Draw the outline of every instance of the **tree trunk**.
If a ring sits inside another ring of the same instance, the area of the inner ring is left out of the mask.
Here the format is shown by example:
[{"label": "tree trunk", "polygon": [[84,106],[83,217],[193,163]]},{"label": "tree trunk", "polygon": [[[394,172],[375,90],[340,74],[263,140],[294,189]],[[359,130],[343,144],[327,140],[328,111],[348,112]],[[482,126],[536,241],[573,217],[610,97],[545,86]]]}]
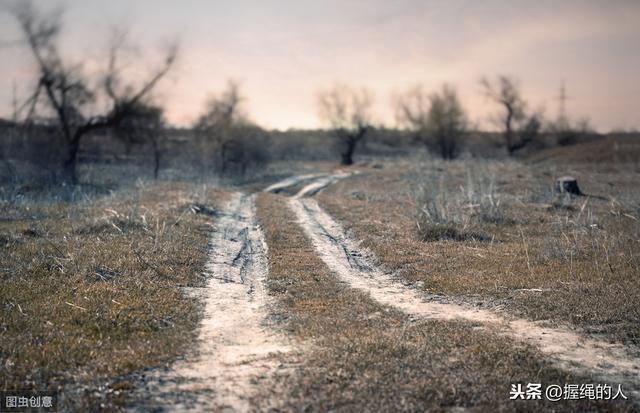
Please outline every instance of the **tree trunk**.
[{"label": "tree trunk", "polygon": [[438,143],[440,148],[442,158],[448,161],[454,159],[455,155],[455,146],[456,148],[455,139],[453,136],[449,136],[443,135],[445,136],[441,136]]},{"label": "tree trunk", "polygon": [[221,146],[221,167],[220,171],[223,176],[226,172],[227,152],[227,142],[223,142]]},{"label": "tree trunk", "polygon": [[505,120],[505,136],[507,148],[509,155],[512,156],[515,150],[513,146],[513,137],[512,122],[514,111],[510,106],[507,106],[507,116]]},{"label": "tree trunk", "polygon": [[72,142],[67,145],[66,150],[65,158],[63,163],[62,174],[62,182],[72,184],[74,185],[78,183],[76,169],[77,160],[77,156],[79,151],[79,142]]},{"label": "tree trunk", "polygon": [[158,179],[160,164],[160,153],[157,141],[155,137],[152,137],[151,140],[154,152],[154,179]]},{"label": "tree trunk", "polygon": [[355,150],[356,145],[356,141],[353,139],[349,138],[345,140],[346,147],[344,151],[341,155],[342,157],[342,165],[352,165],[353,163],[353,154]]}]

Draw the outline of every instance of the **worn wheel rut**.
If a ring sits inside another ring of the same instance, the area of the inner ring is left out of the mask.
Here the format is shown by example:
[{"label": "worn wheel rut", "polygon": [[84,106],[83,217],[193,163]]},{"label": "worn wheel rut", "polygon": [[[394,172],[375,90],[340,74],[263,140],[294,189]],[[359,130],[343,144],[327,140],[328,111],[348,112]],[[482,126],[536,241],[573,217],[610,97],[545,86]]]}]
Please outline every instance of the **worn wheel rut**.
[{"label": "worn wheel rut", "polygon": [[265,193],[266,192],[278,193],[285,189],[299,184],[306,181],[326,176],[328,174],[320,173],[315,174],[309,174],[293,176],[283,180],[275,183],[264,189]]},{"label": "worn wheel rut", "polygon": [[216,223],[210,242],[210,253],[205,272],[209,277],[206,287],[196,291],[205,302],[205,314],[200,327],[197,352],[174,364],[169,371],[156,373],[149,383],[155,399],[147,404],[165,407],[171,411],[232,411],[243,412],[251,410],[250,399],[261,380],[277,369],[284,367],[278,365],[277,354],[288,351],[289,345],[285,337],[272,331],[266,323],[268,301],[264,283],[268,270],[264,237],[254,218],[254,197],[235,193]]},{"label": "worn wheel rut", "polygon": [[412,316],[443,320],[464,320],[481,323],[483,327],[535,346],[560,368],[585,374],[592,374],[603,380],[614,383],[622,383],[624,389],[633,394],[636,401],[640,394],[640,360],[629,355],[623,346],[586,338],[567,328],[552,328],[523,319],[515,319],[500,313],[458,304],[438,302],[422,292],[404,284],[375,265],[376,259],[371,253],[359,247],[357,242],[349,238],[339,224],[321,208],[314,199],[303,197],[317,192],[332,182],[348,175],[334,175],[334,181],[325,177],[309,184],[295,196],[288,199],[288,205],[295,214],[300,225],[313,244],[318,254],[331,270],[352,287],[368,292],[372,298],[383,304],[395,307]]},{"label": "worn wheel rut", "polygon": [[312,179],[310,183],[303,187],[296,195],[296,197],[308,196],[312,196],[316,194],[331,184],[336,182],[341,179],[345,178],[351,175],[351,173],[345,172],[335,172],[337,173],[313,179]]}]

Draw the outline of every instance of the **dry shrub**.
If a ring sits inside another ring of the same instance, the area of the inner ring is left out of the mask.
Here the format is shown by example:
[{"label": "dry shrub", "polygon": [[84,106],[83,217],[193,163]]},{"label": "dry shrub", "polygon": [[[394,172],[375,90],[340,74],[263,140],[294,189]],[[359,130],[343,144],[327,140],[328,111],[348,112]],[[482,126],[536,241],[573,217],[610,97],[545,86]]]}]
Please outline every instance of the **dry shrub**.
[{"label": "dry shrub", "polygon": [[513,224],[514,220],[509,217],[504,207],[505,197],[496,190],[496,175],[487,167],[481,168],[467,169],[465,182],[457,185],[454,177],[446,172],[439,176],[436,183],[428,179],[422,179],[428,183],[419,185],[415,202],[418,207],[417,226],[419,238],[425,241],[432,241],[445,240],[462,241],[471,240],[481,241],[492,240],[491,236],[486,234],[481,228],[488,224],[498,225]]}]

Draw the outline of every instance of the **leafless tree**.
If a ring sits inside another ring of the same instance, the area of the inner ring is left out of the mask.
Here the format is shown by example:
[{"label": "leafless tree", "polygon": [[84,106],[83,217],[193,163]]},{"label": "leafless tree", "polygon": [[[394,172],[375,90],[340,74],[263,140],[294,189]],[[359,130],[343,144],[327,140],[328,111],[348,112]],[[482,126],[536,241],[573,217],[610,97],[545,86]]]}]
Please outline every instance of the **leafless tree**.
[{"label": "leafless tree", "polygon": [[458,98],[456,90],[446,83],[439,92],[427,94],[422,87],[417,86],[396,98],[396,113],[399,123],[407,126],[414,131],[416,138],[439,152],[442,158],[448,160],[455,158],[460,140],[467,128],[467,116]]},{"label": "leafless tree", "polygon": [[220,160],[220,173],[227,174],[233,166],[240,168],[240,172],[243,176],[249,166],[260,164],[266,160],[264,137],[261,129],[250,121],[242,105],[244,99],[241,93],[239,84],[235,81],[229,80],[225,90],[217,95],[212,95],[206,103],[204,112],[196,122],[195,127],[212,145]]},{"label": "leafless tree", "polygon": [[[28,119],[32,118],[38,107],[42,107],[51,114],[64,142],[64,156],[62,171],[64,181],[77,183],[76,164],[81,143],[86,136],[95,131],[107,129],[117,129],[121,131],[135,123],[140,127],[142,121],[133,121],[138,116],[148,120],[152,117],[157,120],[162,111],[150,102],[150,93],[172,68],[176,59],[177,46],[170,47],[161,65],[141,85],[123,84],[122,73],[118,64],[118,53],[123,42],[114,42],[109,51],[109,62],[103,81],[92,87],[92,83],[82,72],[80,65],[74,65],[64,59],[59,51],[58,36],[62,28],[61,13],[44,13],[34,7],[30,1],[17,2],[13,10],[29,49],[37,65],[38,77],[34,91],[28,100]],[[98,103],[104,103],[107,109],[101,110],[97,109]]]},{"label": "leafless tree", "polygon": [[217,129],[222,130],[230,128],[233,125],[244,124],[248,123],[248,119],[241,105],[244,99],[241,95],[239,83],[233,80],[228,80],[225,91],[218,95],[211,95],[205,105],[205,110],[196,123],[196,127],[203,129]]},{"label": "leafless tree", "polygon": [[319,115],[323,122],[330,127],[342,146],[341,151],[342,165],[353,165],[353,156],[357,145],[366,135],[372,124],[371,108],[373,103],[373,94],[365,88],[358,89],[349,87],[345,85],[336,84],[333,88],[320,92],[318,98]]},{"label": "leafless tree", "polygon": [[494,83],[487,78],[481,79],[481,84],[487,97],[488,97],[503,107],[504,111],[499,120],[503,128],[503,134],[508,153],[512,155],[532,142],[538,137],[542,123],[542,115],[538,112],[531,114],[527,114],[527,106],[521,95],[518,85],[513,78],[503,75],[499,75]]}]

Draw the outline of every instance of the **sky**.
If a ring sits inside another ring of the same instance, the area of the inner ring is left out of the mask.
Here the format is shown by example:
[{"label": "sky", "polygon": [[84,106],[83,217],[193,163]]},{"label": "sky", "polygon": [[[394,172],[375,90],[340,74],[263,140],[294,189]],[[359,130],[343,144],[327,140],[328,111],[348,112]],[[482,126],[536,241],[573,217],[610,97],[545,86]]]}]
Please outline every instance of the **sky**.
[{"label": "sky", "polygon": [[[568,97],[565,108],[573,119],[588,118],[599,131],[640,128],[640,0],[602,0],[526,1],[512,0],[322,0],[234,0],[109,0],[35,0],[35,4],[46,9],[61,3],[65,10],[61,48],[67,60],[80,64],[86,73],[97,76],[106,63],[104,53],[113,27],[128,27],[130,45],[126,55],[129,74],[137,80],[155,66],[166,44],[178,38],[181,51],[177,66],[156,92],[156,97],[165,107],[169,122],[186,127],[199,116],[208,97],[220,91],[230,77],[240,82],[250,119],[267,128],[313,128],[321,126],[316,104],[318,92],[337,83],[369,88],[375,96],[376,122],[394,126],[393,96],[417,84],[435,92],[444,82],[455,86],[473,123],[486,128],[498,108],[483,95],[479,80],[484,76],[510,75],[516,78],[531,110],[543,109],[549,119],[557,116],[559,109],[559,90],[564,81]],[[35,77],[34,64],[20,40],[20,33],[10,14],[0,7],[0,117],[11,117],[14,85],[18,98],[24,98]]]}]

